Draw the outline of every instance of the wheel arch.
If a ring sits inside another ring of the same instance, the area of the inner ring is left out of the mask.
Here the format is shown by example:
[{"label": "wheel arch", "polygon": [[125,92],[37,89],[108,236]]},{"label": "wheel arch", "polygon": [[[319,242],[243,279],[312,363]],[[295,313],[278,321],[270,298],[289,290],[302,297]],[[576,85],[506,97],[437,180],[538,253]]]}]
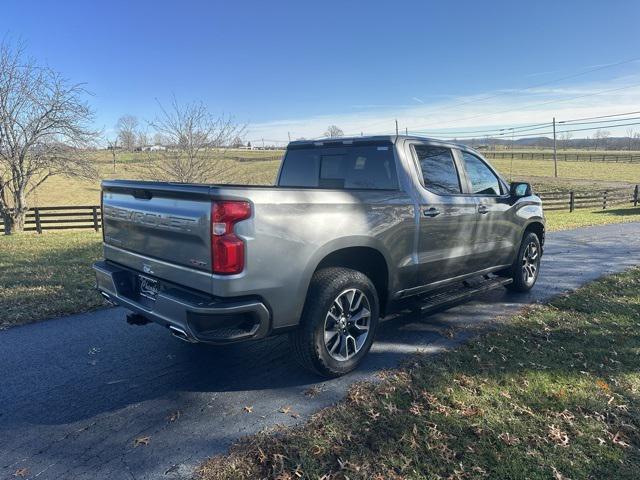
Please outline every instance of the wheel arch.
[{"label": "wheel arch", "polygon": [[367,238],[346,242],[333,242],[322,249],[311,264],[306,282],[305,297],[310,285],[311,278],[315,272],[323,268],[334,267],[348,268],[362,272],[371,280],[375,287],[378,295],[380,307],[380,315],[383,316],[386,311],[389,298],[390,273],[389,262],[383,251],[374,239]]},{"label": "wheel arch", "polygon": [[523,233],[523,237],[529,232],[535,233],[538,237],[541,247],[545,246],[544,245],[545,239],[545,226],[543,222],[538,220],[534,220],[528,223]]}]

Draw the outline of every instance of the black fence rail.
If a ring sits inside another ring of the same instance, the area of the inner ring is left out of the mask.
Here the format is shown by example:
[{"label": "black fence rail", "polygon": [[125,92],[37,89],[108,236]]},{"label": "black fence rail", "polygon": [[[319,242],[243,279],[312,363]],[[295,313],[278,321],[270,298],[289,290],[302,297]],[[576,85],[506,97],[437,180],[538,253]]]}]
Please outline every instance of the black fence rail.
[{"label": "black fence rail", "polygon": [[[40,233],[49,230],[78,229],[93,229],[97,232],[101,227],[101,214],[100,205],[94,206],[66,206],[36,207],[29,210],[26,217],[25,226],[25,231],[34,231]],[[4,233],[5,226],[0,218],[0,233]]]},{"label": "black fence rail", "polygon": [[637,184],[634,189],[618,189],[595,192],[543,192],[538,194],[542,200],[545,211],[556,211],[565,210],[571,212],[577,209],[606,209],[612,206],[630,205],[637,206],[640,201],[639,194],[639,187]]},{"label": "black fence rail", "polygon": [[[595,162],[618,163],[633,163],[640,162],[640,154],[613,154],[602,152],[578,153],[558,152],[557,157],[558,161],[577,162]],[[545,152],[491,151],[485,150],[482,152],[488,159],[519,159],[542,160],[553,160],[553,153]]]}]

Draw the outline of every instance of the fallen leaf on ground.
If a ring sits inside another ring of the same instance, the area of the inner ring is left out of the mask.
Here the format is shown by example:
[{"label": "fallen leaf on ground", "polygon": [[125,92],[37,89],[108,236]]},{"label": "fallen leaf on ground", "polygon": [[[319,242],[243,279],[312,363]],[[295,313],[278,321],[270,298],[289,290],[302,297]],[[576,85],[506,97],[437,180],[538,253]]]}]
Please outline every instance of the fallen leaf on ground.
[{"label": "fallen leaf on ground", "polygon": [[15,477],[25,477],[28,475],[29,471],[27,468],[21,468],[17,470],[16,471],[14,474]]},{"label": "fallen leaf on ground", "polygon": [[145,437],[140,437],[135,439],[134,442],[134,448],[139,446],[144,445],[145,446],[149,444],[150,440],[150,436],[143,436]]},{"label": "fallen leaf on ground", "polygon": [[253,411],[253,406],[246,406],[242,409],[247,413],[252,413]]}]

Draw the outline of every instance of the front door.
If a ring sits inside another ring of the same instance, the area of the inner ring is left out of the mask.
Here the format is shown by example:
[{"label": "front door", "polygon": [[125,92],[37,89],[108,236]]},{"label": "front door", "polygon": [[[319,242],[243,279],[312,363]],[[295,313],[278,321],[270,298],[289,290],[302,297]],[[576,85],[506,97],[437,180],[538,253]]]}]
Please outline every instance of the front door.
[{"label": "front door", "polygon": [[517,223],[511,218],[512,208],[508,191],[505,184],[501,181],[493,170],[479,157],[471,153],[462,150],[457,152],[466,176],[468,194],[476,198],[478,215],[474,241],[474,247],[476,254],[476,266],[480,269],[484,269],[507,264],[512,261],[512,255],[515,248],[514,243],[518,240]]},{"label": "front door", "polygon": [[442,146],[416,143],[411,146],[412,153],[418,167],[421,184],[418,188],[420,210],[419,215],[418,261],[419,269],[419,284],[425,285],[450,279],[464,274],[477,267],[473,252],[474,229],[477,221],[477,206],[476,199],[463,193],[462,183],[458,165],[453,150]]}]

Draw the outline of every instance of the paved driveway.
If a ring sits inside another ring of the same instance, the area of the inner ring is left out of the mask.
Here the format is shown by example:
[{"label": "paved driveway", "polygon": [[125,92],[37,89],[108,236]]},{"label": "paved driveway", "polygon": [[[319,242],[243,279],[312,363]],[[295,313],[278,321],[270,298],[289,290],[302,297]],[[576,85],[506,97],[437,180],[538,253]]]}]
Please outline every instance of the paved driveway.
[{"label": "paved driveway", "polygon": [[[405,356],[418,350],[435,353],[464,341],[475,329],[489,325],[496,317],[515,312],[523,304],[540,301],[583,284],[602,275],[640,264],[640,223],[579,229],[549,235],[539,283],[531,294],[516,295],[500,289],[478,297],[473,301],[431,316],[404,315],[382,324],[375,344],[363,366],[353,375],[325,382],[300,370],[292,359],[285,338],[274,338],[259,342],[219,348],[187,344],[174,339],[160,326],[131,327],[125,323],[123,309],[107,309],[14,328],[0,333],[0,478],[12,478],[17,469],[28,468],[29,478],[50,479],[137,478],[185,478],[206,456],[223,451],[236,439],[269,426],[301,422],[313,412],[340,399],[353,381],[372,378],[378,370],[395,366]],[[135,440],[148,436],[148,444],[135,446]],[[308,396],[310,387],[317,387],[318,395]],[[253,407],[251,414],[244,411],[245,405]],[[287,405],[289,413],[279,411]]]}]

